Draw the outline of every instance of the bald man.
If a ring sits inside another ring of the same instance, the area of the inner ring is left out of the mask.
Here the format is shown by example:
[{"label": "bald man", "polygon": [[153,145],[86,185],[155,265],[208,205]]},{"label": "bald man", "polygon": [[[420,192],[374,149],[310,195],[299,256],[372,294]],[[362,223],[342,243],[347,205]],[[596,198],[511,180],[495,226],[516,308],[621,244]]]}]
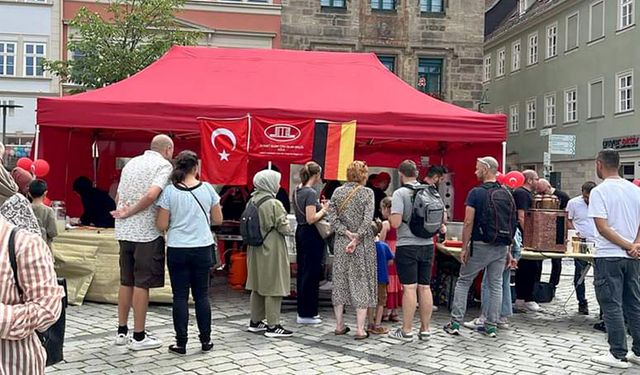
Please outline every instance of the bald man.
[{"label": "bald man", "polygon": [[[528,311],[537,312],[542,310],[533,297],[534,285],[540,278],[542,267],[542,261],[521,259],[518,263],[515,279],[516,287],[516,300],[515,309],[519,311]],[[526,170],[522,172],[525,178],[525,182],[523,186],[514,190],[513,194],[517,210],[518,226],[524,241],[524,227],[525,213],[532,208],[533,202],[533,198],[539,178],[537,173],[532,170]]]},{"label": "bald man", "polygon": [[[539,179],[537,186],[537,192],[540,194],[546,194],[555,196],[559,201],[559,209],[564,210],[566,209],[568,203],[571,198],[568,194],[553,187],[548,180],[544,179]],[[559,283],[562,270],[562,259],[551,259],[552,266],[551,273],[549,283],[556,287]]]},{"label": "bald man", "polygon": [[[145,332],[146,315],[148,306],[150,288],[159,288],[164,286],[165,243],[163,233],[156,228],[157,209],[155,202],[167,184],[172,170],[171,160],[174,150],[173,140],[165,135],[158,135],[153,138],[149,150],[129,161],[122,170],[121,179],[116,198],[117,210],[112,212],[115,219],[115,234],[120,246],[120,283],[118,307],[118,330],[115,340],[116,345],[128,345],[130,350],[141,350],[158,348],[162,345],[161,341]],[[134,331],[132,337],[128,333],[128,315],[132,306],[134,311]]]}]

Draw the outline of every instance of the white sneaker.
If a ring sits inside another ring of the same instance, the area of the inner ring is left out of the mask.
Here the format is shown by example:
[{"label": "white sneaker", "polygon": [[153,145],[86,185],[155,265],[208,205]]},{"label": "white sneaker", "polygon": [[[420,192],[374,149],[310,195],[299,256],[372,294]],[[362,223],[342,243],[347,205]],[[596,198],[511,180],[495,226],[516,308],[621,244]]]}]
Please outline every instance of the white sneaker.
[{"label": "white sneaker", "polygon": [[481,317],[480,317],[471,321],[465,322],[464,321],[463,326],[472,330],[476,330],[477,326],[478,327],[484,326],[485,320]]},{"label": "white sneaker", "polygon": [[131,350],[138,351],[145,350],[154,349],[158,348],[162,346],[162,342],[157,338],[146,333],[144,340],[138,341],[132,338],[129,343],[128,348]]},{"label": "white sneaker", "polygon": [[331,290],[333,289],[333,285],[332,281],[328,281],[322,285],[320,285],[319,290]]},{"label": "white sneaker", "polygon": [[517,299],[514,304],[513,309],[515,313],[515,311],[522,312],[526,312],[527,309],[525,305],[525,301],[521,299]]},{"label": "white sneaker", "polygon": [[610,353],[605,354],[607,355],[596,356],[592,357],[590,361],[607,366],[623,369],[627,369],[631,367],[630,363],[616,358]]},{"label": "white sneaker", "polygon": [[538,312],[542,310],[542,308],[534,301],[530,301],[532,302],[525,302],[524,305],[527,310],[534,312]]},{"label": "white sneaker", "polygon": [[640,356],[635,355],[635,353],[631,351],[627,356],[627,361],[633,364],[640,365]]},{"label": "white sneaker", "polygon": [[510,326],[509,323],[508,319],[505,317],[498,319],[497,325],[498,329],[509,329]]},{"label": "white sneaker", "polygon": [[322,322],[322,320],[318,318],[305,318],[298,316],[297,319],[297,323],[300,324],[306,324],[310,325],[321,324]]},{"label": "white sneaker", "polygon": [[131,339],[130,336],[120,333],[118,333],[115,338],[114,343],[115,345],[120,346],[127,345]]}]

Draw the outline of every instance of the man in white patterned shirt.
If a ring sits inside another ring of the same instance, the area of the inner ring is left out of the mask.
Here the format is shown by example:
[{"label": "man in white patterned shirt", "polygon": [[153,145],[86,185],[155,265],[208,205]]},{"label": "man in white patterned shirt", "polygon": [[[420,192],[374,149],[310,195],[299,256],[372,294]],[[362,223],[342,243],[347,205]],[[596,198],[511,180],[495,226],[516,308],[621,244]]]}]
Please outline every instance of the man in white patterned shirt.
[{"label": "man in white patterned shirt", "polygon": [[[141,350],[158,348],[162,345],[161,341],[145,332],[145,324],[149,298],[149,289],[164,287],[165,244],[164,236],[156,227],[157,208],[155,202],[166,185],[172,169],[171,160],[174,150],[173,141],[167,135],[157,135],[152,140],[150,149],[143,154],[130,160],[123,169],[116,199],[117,209],[112,215],[116,218],[115,227],[115,234],[120,246],[120,282],[118,310],[118,330],[115,341],[116,345],[128,344],[131,350]],[[134,331],[131,338],[128,334],[128,315],[132,306],[134,311]]]}]

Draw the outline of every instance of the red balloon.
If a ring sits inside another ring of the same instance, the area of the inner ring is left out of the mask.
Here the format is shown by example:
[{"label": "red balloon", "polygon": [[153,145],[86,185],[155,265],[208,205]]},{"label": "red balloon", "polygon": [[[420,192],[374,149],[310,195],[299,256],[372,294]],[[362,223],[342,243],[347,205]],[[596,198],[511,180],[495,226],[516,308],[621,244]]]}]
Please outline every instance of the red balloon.
[{"label": "red balloon", "polygon": [[501,174],[503,173],[498,172],[496,176],[496,181],[500,184],[504,184],[505,182],[505,175]]},{"label": "red balloon", "polygon": [[48,162],[42,159],[39,159],[32,163],[34,168],[33,173],[34,173],[36,177],[42,177],[46,176],[49,172],[50,170],[50,166]]},{"label": "red balloon", "polygon": [[633,184],[639,187],[640,187],[640,179],[634,179],[633,182]]},{"label": "red balloon", "polygon": [[524,184],[525,180],[524,176],[521,172],[517,171],[511,171],[505,175],[505,181],[504,183],[509,187],[513,189],[520,187]]},{"label": "red balloon", "polygon": [[16,166],[21,168],[27,171],[31,171],[31,168],[33,164],[33,161],[29,158],[25,157],[21,157],[23,158],[18,159]]}]

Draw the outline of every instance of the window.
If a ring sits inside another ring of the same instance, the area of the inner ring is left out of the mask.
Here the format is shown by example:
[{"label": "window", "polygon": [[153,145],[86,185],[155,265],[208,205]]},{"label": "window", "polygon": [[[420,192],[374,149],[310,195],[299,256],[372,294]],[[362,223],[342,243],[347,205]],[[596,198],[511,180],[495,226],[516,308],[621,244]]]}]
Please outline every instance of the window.
[{"label": "window", "polygon": [[519,40],[512,44],[511,66],[511,72],[516,71],[520,69],[521,44]]},{"label": "window", "polygon": [[622,30],[634,25],[634,16],[635,12],[634,5],[634,0],[619,0],[619,15],[618,30]]},{"label": "window", "polygon": [[442,87],[443,65],[443,59],[420,58],[418,62],[418,69],[419,83],[418,81],[419,90],[430,95],[441,99],[443,98]]},{"label": "window", "polygon": [[[8,105],[12,106],[15,105],[15,101],[13,100],[0,99],[0,104],[4,105]],[[7,109],[7,115],[10,117],[14,117],[15,115],[15,108],[10,107],[8,108]],[[6,142],[10,144],[12,142]]]},{"label": "window", "polygon": [[371,8],[375,10],[395,10],[396,4],[395,5],[395,0],[371,0]]},{"label": "window", "polygon": [[593,3],[590,7],[589,37],[589,41],[593,41],[604,37],[605,14],[604,7],[604,1],[600,0]]},{"label": "window", "polygon": [[579,13],[575,13],[567,17],[566,22],[566,42],[565,51],[570,51],[578,47],[579,43]]},{"label": "window", "polygon": [[526,104],[526,130],[531,130],[536,128],[536,99],[534,98],[529,100],[528,100]]},{"label": "window", "polygon": [[545,95],[544,101],[545,111],[545,126],[552,126],[556,124],[556,92],[549,94]]},{"label": "window", "polygon": [[633,71],[628,71],[626,72],[619,73],[616,75],[617,87],[617,104],[616,113],[622,113],[632,111],[634,107],[633,104]]},{"label": "window", "polygon": [[519,107],[517,104],[515,105],[510,106],[509,113],[510,132],[515,133],[519,132]]},{"label": "window", "polygon": [[557,35],[558,27],[557,22],[553,24],[548,26],[546,30],[547,35],[546,58],[551,58],[557,55]]},{"label": "window", "polygon": [[601,118],[604,114],[604,100],[603,93],[604,95],[603,79],[597,79],[589,83],[588,100],[589,105],[588,108],[588,118]]},{"label": "window", "polygon": [[11,76],[15,75],[15,60],[16,44],[8,42],[0,42],[0,76],[3,75]]},{"label": "window", "polygon": [[44,76],[43,62],[45,57],[45,44],[39,43],[25,43],[24,47],[25,51],[24,59],[25,63],[24,72],[25,70],[25,76],[40,77]]},{"label": "window", "polygon": [[486,55],[484,59],[484,81],[486,82],[490,80],[491,78],[491,57],[490,55]]},{"label": "window", "polygon": [[497,114],[504,114],[504,107],[500,106],[498,107],[496,107],[495,112]]},{"label": "window", "polygon": [[346,1],[344,0],[321,0],[321,7],[336,8],[346,8]]},{"label": "window", "polygon": [[519,15],[521,16],[525,14],[527,10],[527,1],[529,0],[518,0],[518,5]]},{"label": "window", "polygon": [[386,55],[386,56],[379,55],[378,58],[381,63],[390,71],[395,74],[396,73],[395,64],[395,56],[390,56]]},{"label": "window", "polygon": [[443,13],[444,11],[443,0],[420,0],[420,11],[424,13]]},{"label": "window", "polygon": [[505,48],[501,48],[497,53],[496,75],[498,77],[500,77],[505,75],[505,65],[506,53]]},{"label": "window", "polygon": [[577,122],[578,119],[577,114],[577,88],[573,88],[565,90],[565,123],[570,123]]},{"label": "window", "polygon": [[536,32],[535,34],[531,34],[529,37],[528,56],[528,65],[532,65],[537,63],[538,61],[538,35]]}]

